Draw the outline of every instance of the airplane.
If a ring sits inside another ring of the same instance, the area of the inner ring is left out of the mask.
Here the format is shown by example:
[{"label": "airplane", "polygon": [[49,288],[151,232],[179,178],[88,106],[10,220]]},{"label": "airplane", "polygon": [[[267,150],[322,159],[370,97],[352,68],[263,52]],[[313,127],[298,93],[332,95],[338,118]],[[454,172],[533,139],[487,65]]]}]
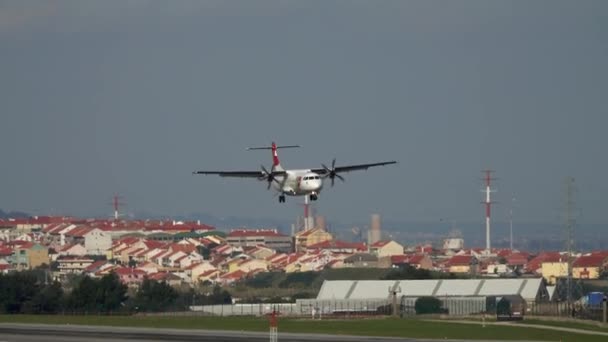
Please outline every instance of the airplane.
[{"label": "airplane", "polygon": [[272,186],[278,193],[280,203],[285,203],[286,199],[285,195],[294,196],[309,196],[309,200],[316,201],[323,187],[323,179],[330,178],[332,188],[336,177],[343,182],[345,180],[339,173],[361,170],[366,170],[371,167],[393,164],[398,163],[395,161],[389,161],[374,163],[340,166],[335,166],[336,159],[332,160],[331,168],[322,163],[320,168],[291,170],[287,170],[282,167],[279,160],[277,149],[297,148],[301,146],[297,145],[291,145],[277,146],[274,141],[270,146],[248,148],[247,150],[271,150],[272,154],[273,165],[270,172],[261,164],[261,170],[255,171],[194,171],[193,174],[216,175],[223,177],[254,178],[258,180],[267,182],[267,190]]}]

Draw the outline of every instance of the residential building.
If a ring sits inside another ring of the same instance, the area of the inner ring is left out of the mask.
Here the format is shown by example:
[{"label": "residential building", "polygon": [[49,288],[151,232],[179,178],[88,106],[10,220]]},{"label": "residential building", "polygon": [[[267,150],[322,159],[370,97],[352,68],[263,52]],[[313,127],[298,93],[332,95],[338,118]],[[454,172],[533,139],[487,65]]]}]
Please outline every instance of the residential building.
[{"label": "residential building", "polygon": [[358,253],[347,257],[343,261],[343,266],[353,268],[378,268],[378,258],[375,254],[365,253]]},{"label": "residential building", "polygon": [[15,245],[11,258],[11,262],[13,269],[20,270],[32,269],[44,264],[49,265],[50,263],[48,248],[36,243],[28,242]]},{"label": "residential building", "polygon": [[309,247],[313,245],[321,243],[327,241],[333,240],[333,236],[329,233],[319,228],[315,228],[307,230],[298,232],[295,238],[296,247],[295,248],[296,252],[303,252]]},{"label": "residential building", "polygon": [[279,251],[288,252],[292,250],[292,238],[280,233],[275,229],[236,229],[238,230],[233,230],[227,235],[226,240],[229,245],[236,247],[247,247],[264,246]]},{"label": "residential building", "polygon": [[60,278],[69,274],[81,274],[90,266],[95,262],[92,258],[87,257],[71,256],[64,257],[59,257],[57,260]]},{"label": "residential building", "polygon": [[478,259],[471,255],[455,255],[445,263],[446,270],[451,273],[465,273],[474,274],[478,273],[478,263],[479,265]]},{"label": "residential building", "polygon": [[564,259],[563,261],[551,262],[541,262],[541,271],[542,277],[546,280],[548,284],[552,285],[556,285],[557,278],[564,277],[568,277],[568,264]]},{"label": "residential building", "polygon": [[402,245],[394,241],[390,240],[383,240],[372,244],[369,249],[370,253],[375,254],[378,258],[395,255],[403,255],[404,249]]},{"label": "residential building", "polygon": [[87,251],[87,255],[104,255],[109,248],[110,248],[112,244],[111,235],[103,230],[95,228],[83,234],[84,240],[84,245]]},{"label": "residential building", "polygon": [[572,267],[572,273],[574,278],[587,279],[598,279],[603,271],[607,270],[608,258],[608,254],[593,254],[591,255],[581,256],[574,261]]}]

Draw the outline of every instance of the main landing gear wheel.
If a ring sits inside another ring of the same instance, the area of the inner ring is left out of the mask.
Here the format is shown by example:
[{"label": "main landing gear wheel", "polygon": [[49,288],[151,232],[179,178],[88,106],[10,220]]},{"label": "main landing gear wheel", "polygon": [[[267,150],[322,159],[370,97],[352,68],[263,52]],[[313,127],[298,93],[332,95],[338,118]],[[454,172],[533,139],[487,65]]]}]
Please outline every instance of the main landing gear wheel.
[{"label": "main landing gear wheel", "polygon": [[281,203],[285,203],[286,199],[284,195],[280,195],[279,198],[279,202]]},{"label": "main landing gear wheel", "polygon": [[318,197],[316,194],[311,194],[310,196],[310,200],[315,201],[319,198]]}]

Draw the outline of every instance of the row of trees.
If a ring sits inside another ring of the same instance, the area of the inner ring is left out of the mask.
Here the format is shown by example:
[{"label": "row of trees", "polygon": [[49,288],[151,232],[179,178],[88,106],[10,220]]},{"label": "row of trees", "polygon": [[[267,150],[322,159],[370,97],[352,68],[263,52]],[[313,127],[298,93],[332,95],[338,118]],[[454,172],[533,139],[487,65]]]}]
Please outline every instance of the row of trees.
[{"label": "row of trees", "polygon": [[0,313],[27,313],[36,314],[40,313],[49,314],[66,312],[79,313],[121,313],[144,312],[179,311],[187,309],[190,304],[220,304],[232,301],[229,293],[216,286],[210,293],[197,295],[192,290],[180,292],[164,282],[146,279],[142,283],[138,290],[129,294],[129,290],[120,280],[116,274],[112,273],[98,279],[85,276],[81,277],[75,281],[71,289],[64,290],[64,286],[56,281],[48,282],[40,272],[33,271],[13,272],[7,274],[0,274]]}]

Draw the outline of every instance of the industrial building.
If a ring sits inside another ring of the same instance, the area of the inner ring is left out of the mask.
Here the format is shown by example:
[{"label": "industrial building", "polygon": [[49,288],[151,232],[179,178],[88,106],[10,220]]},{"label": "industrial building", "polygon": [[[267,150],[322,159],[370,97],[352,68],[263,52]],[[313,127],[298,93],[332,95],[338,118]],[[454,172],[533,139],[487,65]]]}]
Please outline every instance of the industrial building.
[{"label": "industrial building", "polygon": [[328,313],[338,310],[362,311],[376,310],[376,307],[389,304],[393,294],[397,296],[398,300],[401,304],[401,308],[406,314],[413,310],[416,299],[420,297],[435,297],[441,300],[449,314],[458,315],[479,313],[487,310],[488,301],[507,296],[517,296],[522,298],[530,304],[545,302],[549,300],[549,294],[542,278],[523,278],[519,279],[455,279],[433,280],[369,280],[359,281],[341,280],[324,282],[316,298],[311,300],[299,300],[298,303],[303,306],[317,307]]}]

